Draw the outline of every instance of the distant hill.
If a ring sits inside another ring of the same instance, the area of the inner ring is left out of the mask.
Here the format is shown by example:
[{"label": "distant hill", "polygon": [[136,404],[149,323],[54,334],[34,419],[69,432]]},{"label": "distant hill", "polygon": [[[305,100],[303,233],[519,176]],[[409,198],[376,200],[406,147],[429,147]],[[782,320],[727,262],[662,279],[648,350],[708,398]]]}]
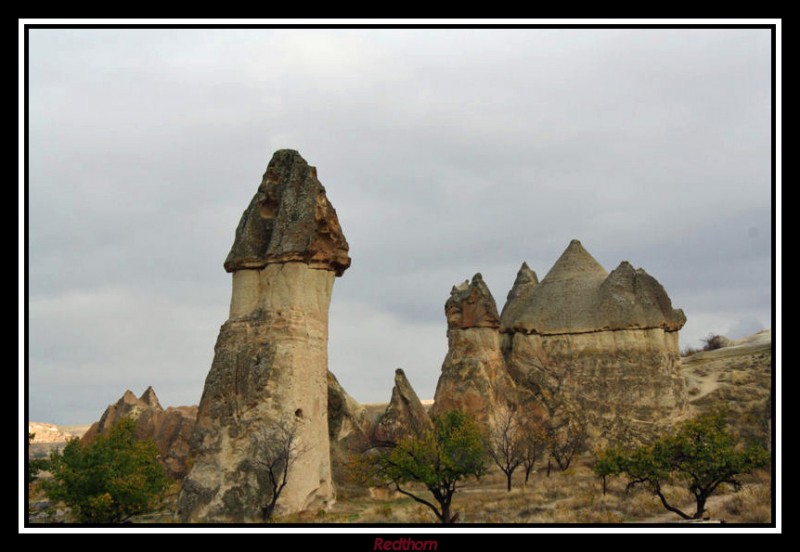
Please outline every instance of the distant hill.
[{"label": "distant hill", "polygon": [[72,438],[81,438],[92,424],[74,425],[59,425],[41,422],[29,422],[28,427],[28,433],[34,433],[34,438],[31,442],[29,450],[30,456],[37,457],[41,457],[49,455],[50,451],[63,448],[67,441]]}]

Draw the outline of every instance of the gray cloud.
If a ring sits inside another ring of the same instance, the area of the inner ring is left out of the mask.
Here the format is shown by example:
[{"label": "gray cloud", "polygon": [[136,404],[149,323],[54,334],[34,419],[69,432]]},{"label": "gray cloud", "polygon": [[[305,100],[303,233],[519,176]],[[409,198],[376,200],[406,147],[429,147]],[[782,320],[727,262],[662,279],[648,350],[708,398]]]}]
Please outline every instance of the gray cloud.
[{"label": "gray cloud", "polygon": [[30,31],[29,222],[30,268],[30,417],[49,422],[91,421],[128,387],[138,393],[152,384],[165,404],[197,403],[211,359],[216,332],[227,315],[231,279],[221,268],[237,223],[274,149],[294,147],[319,171],[351,246],[353,267],[336,283],[331,314],[330,362],[343,385],[360,401],[388,400],[394,367],[403,366],[421,396],[432,397],[446,345],[443,305],[453,284],[482,271],[500,307],[523,259],[542,277],[572,238],[578,238],[609,271],[625,259],[655,275],[689,317],[680,342],[694,343],[709,332],[734,333],[769,325],[771,312],[770,93],[770,36],[767,30],[543,30],[321,30],[163,30],[38,29]]}]

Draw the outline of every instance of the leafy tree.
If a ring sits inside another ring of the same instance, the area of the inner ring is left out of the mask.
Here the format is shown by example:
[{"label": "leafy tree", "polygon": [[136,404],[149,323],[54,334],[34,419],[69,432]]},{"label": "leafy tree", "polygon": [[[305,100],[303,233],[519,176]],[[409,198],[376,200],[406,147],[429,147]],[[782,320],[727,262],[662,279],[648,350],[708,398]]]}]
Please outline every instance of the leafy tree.
[{"label": "leafy tree", "polygon": [[[665,436],[649,446],[640,447],[628,452],[618,451],[608,456],[615,458],[615,463],[599,469],[607,475],[616,473],[625,474],[629,479],[627,489],[642,485],[657,495],[665,508],[685,519],[700,519],[704,513],[707,500],[722,485],[727,484],[738,490],[742,487],[737,477],[769,463],[769,452],[762,446],[757,444],[746,447],[739,446],[727,430],[724,413],[717,412],[699,416],[680,425],[674,434]],[[683,484],[696,501],[695,512],[690,515],[672,504],[662,490],[665,483]]]},{"label": "leafy tree", "polygon": [[607,477],[621,473],[622,469],[622,463],[624,460],[624,454],[620,448],[612,447],[600,452],[594,465],[593,470],[596,475],[602,479],[603,489],[604,496],[607,491]]},{"label": "leafy tree", "polygon": [[[393,484],[397,491],[430,508],[441,523],[454,523],[459,515],[451,511],[452,499],[460,482],[472,476],[479,477],[486,473],[486,452],[482,442],[480,431],[472,420],[459,411],[451,411],[433,419],[433,429],[422,434],[410,436],[400,440],[393,448],[375,449],[375,454],[362,456],[359,466],[362,478],[374,483],[385,482]],[[405,486],[412,481],[422,484],[432,496],[434,500],[430,502]]]},{"label": "leafy tree", "polygon": [[44,489],[51,500],[62,501],[71,508],[79,521],[94,523],[117,523],[154,509],[169,484],[165,471],[158,461],[158,450],[152,440],[138,440],[135,435],[135,421],[126,418],[113,427],[108,434],[99,436],[90,445],[82,445],[78,439],[69,440],[62,452],[54,451],[50,458],[53,480],[45,482]]},{"label": "leafy tree", "polygon": [[267,495],[262,510],[262,518],[265,522],[270,519],[274,511],[281,493],[287,484],[289,470],[303,451],[298,444],[296,423],[281,420],[273,427],[260,433],[254,440],[255,457],[253,461],[258,468],[258,474],[262,487],[267,489]]}]

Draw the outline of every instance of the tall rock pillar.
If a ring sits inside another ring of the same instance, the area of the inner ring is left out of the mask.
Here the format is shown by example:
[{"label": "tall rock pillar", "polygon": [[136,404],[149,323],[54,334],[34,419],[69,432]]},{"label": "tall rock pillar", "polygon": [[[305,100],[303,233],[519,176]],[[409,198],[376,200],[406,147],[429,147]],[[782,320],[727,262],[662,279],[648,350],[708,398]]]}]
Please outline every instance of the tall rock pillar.
[{"label": "tall rock pillar", "polygon": [[193,440],[194,463],[182,486],[178,507],[182,521],[236,522],[260,520],[262,507],[269,498],[269,482],[259,464],[259,442],[280,424],[296,428],[298,454],[288,473],[288,482],[277,505],[277,513],[284,514],[324,506],[333,500],[327,410],[327,368],[328,312],[334,278],[349,268],[348,244],[315,170],[294,150],[279,150],[273,155],[259,187],[237,226],[235,240],[223,267],[232,274],[233,284],[229,319],[222,325],[215,348],[215,356],[205,383]]},{"label": "tall rock pillar", "polygon": [[470,282],[466,281],[451,290],[451,295],[444,306],[448,325],[448,350],[437,385],[431,415],[438,416],[450,410],[459,410],[468,414],[485,429],[494,422],[497,412],[516,404],[515,385],[507,371],[501,349],[500,320],[494,298],[478,272]]}]

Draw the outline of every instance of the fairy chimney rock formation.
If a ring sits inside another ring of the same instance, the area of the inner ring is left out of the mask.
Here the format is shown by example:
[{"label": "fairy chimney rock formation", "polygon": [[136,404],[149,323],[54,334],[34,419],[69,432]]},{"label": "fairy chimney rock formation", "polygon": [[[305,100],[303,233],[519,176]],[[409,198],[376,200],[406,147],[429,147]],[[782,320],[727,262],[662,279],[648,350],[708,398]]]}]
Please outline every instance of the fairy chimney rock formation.
[{"label": "fairy chimney rock formation", "polygon": [[279,150],[273,155],[257,191],[240,220],[232,248],[225,261],[225,270],[232,273],[232,295],[229,319],[222,325],[215,348],[215,356],[205,383],[193,440],[194,466],[183,484],[177,507],[183,521],[234,522],[261,520],[262,508],[270,498],[270,483],[256,452],[279,425],[295,427],[299,454],[289,468],[288,481],[277,504],[276,515],[326,507],[335,498],[331,485],[327,371],[328,314],[334,278],[341,275],[350,265],[349,249],[335,212],[315,171],[295,150]]},{"label": "fairy chimney rock formation", "polygon": [[612,434],[615,427],[625,426],[631,431],[644,430],[681,412],[687,403],[678,347],[678,332],[687,320],[682,310],[674,309],[663,287],[642,269],[635,269],[625,260],[609,274],[583,247],[579,241],[573,240],[542,281],[537,283],[526,265],[521,269],[501,315],[501,332],[508,371],[520,387],[534,391],[552,412],[567,404],[581,407],[598,433]]},{"label": "fairy chimney rock formation", "polygon": [[507,372],[502,354],[499,330],[500,320],[495,301],[479,272],[472,279],[452,288],[450,298],[446,301],[445,310],[448,326],[448,351],[437,386],[431,415],[439,415],[454,409],[468,413],[480,424],[485,426],[490,423],[499,407],[515,402],[514,384]]},{"label": "fairy chimney rock formation", "polygon": [[399,367],[395,372],[394,384],[391,400],[384,413],[378,421],[373,434],[374,440],[380,443],[396,443],[404,437],[415,435],[421,435],[433,427],[428,414],[404,373]]}]

